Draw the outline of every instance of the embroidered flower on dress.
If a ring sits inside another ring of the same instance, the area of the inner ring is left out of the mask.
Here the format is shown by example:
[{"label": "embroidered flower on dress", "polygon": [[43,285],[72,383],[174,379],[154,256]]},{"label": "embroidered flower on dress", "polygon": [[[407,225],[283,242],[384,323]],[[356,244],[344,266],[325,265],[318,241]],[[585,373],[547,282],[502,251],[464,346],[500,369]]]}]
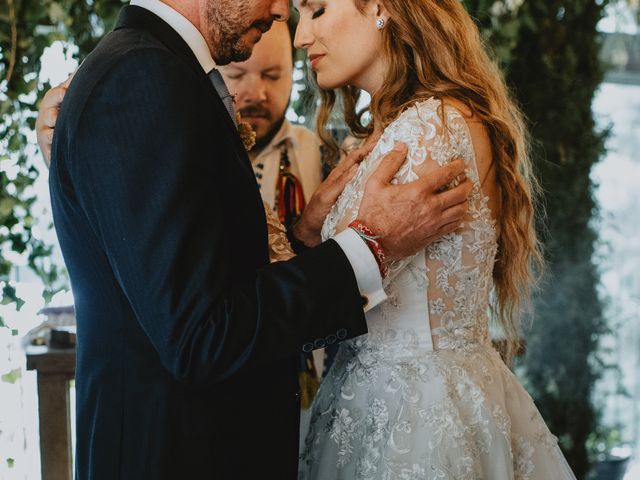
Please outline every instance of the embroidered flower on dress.
[{"label": "embroidered flower on dress", "polygon": [[425,478],[425,470],[421,466],[417,464],[413,464],[409,469],[406,468],[402,469],[398,478],[401,480],[421,480]]},{"label": "embroidered flower on dress", "polygon": [[438,298],[436,299],[431,301],[430,304],[430,314],[433,315],[442,315],[445,309],[445,304],[442,298]]},{"label": "embroidered flower on dress", "polygon": [[351,454],[353,451],[353,444],[352,442],[356,424],[350,414],[349,410],[343,407],[339,412],[335,411],[333,413],[332,424],[330,430],[330,437],[338,446],[338,466],[344,466],[350,459]]}]

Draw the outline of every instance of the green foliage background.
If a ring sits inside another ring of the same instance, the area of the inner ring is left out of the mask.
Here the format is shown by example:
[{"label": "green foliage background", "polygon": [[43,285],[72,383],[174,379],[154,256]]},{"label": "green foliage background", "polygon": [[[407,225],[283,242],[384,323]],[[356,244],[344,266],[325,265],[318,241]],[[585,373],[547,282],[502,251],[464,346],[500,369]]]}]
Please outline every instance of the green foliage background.
[{"label": "green foliage background", "polygon": [[[0,0],[0,186],[0,287],[2,291],[1,303],[5,305],[14,303],[18,310],[22,305],[22,300],[17,297],[15,289],[9,282],[12,264],[6,253],[10,252],[26,256],[30,267],[42,278],[45,289],[45,300],[64,284],[64,279],[58,266],[50,263],[51,248],[34,234],[34,220],[32,209],[36,200],[32,187],[44,164],[32,161],[33,146],[29,145],[28,134],[34,129],[38,99],[49,86],[38,82],[42,52],[55,40],[62,40],[78,45],[81,56],[86,55],[112,25],[123,2],[115,1],[92,1],[62,0],[58,1]],[[0,316],[0,328],[5,324]]]},{"label": "green foliage background", "polygon": [[[509,83],[528,117],[535,142],[535,162],[545,193],[546,218],[540,224],[549,266],[545,282],[536,299],[536,317],[531,331],[526,334],[527,350],[520,363],[528,388],[553,432],[557,435],[579,479],[589,470],[585,447],[586,436],[595,428],[595,413],[591,403],[593,386],[600,370],[596,355],[598,337],[606,328],[597,294],[598,272],[592,261],[596,237],[591,220],[597,213],[589,173],[603,153],[605,133],[597,131],[591,110],[594,94],[603,77],[603,68],[598,61],[599,39],[595,29],[608,0],[528,0],[522,1],[464,0],[464,4],[474,17],[504,70]],[[50,86],[37,83],[42,51],[56,39],[78,45],[80,58],[84,57],[112,25],[123,2],[119,0],[59,0],[53,1],[1,0],[0,7],[0,170],[0,254],[10,251],[27,252],[32,266],[49,286],[54,285],[59,272],[53,267],[45,267],[49,249],[31,232],[33,196],[28,192],[43,164],[32,164],[26,153],[27,131],[33,128],[38,97]],[[4,255],[0,255],[0,280],[4,303],[19,302],[8,280],[11,263]],[[18,166],[19,173],[11,178],[5,173],[7,164]]]}]

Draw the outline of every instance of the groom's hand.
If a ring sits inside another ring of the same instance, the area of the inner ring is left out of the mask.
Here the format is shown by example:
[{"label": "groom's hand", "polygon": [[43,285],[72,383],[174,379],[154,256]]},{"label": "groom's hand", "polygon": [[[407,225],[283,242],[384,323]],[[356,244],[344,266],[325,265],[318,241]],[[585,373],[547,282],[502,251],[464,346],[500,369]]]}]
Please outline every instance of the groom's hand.
[{"label": "groom's hand", "polygon": [[51,156],[51,149],[54,129],[60,107],[69,84],[73,76],[71,75],[66,81],[52,88],[46,92],[39,106],[38,115],[35,126],[38,144],[48,168],[49,167]]},{"label": "groom's hand", "polygon": [[465,163],[461,160],[456,160],[408,184],[394,185],[390,183],[405,159],[407,151],[405,144],[397,144],[385,158],[367,182],[359,211],[358,218],[376,234],[384,250],[387,261],[397,260],[414,254],[443,235],[454,231],[460,224],[468,209],[468,198],[473,184],[466,178],[455,187],[447,188],[455,179],[461,180],[464,175]]},{"label": "groom's hand", "polygon": [[353,150],[345,156],[316,190],[304,210],[300,220],[293,226],[293,233],[295,237],[309,247],[313,247],[321,243],[321,229],[326,217],[349,181],[353,178],[357,171],[359,164],[375,146],[379,138],[378,135],[369,137],[362,146]]}]

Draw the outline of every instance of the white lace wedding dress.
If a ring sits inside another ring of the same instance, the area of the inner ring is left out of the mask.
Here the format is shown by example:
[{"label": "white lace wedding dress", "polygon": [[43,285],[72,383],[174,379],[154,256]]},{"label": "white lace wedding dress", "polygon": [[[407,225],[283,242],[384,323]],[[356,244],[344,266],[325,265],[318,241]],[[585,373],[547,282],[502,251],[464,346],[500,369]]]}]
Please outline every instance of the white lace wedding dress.
[{"label": "white lace wedding dress", "polygon": [[441,102],[430,98],[407,110],[390,125],[332,209],[323,226],[323,239],[329,238],[356,218],[366,179],[397,140],[408,144],[408,159],[394,180],[402,184],[416,179],[418,174],[457,157],[467,161],[467,174],[475,186],[470,197],[470,213],[461,228],[411,258],[393,264],[384,285],[389,300],[367,313],[368,334],[342,343],[337,358],[321,386],[312,408],[311,424],[300,458],[300,478],[304,480],[416,480],[420,479],[555,480],[576,479],[530,397],[492,347],[488,334],[488,310],[492,284],[492,271],[497,248],[495,229],[487,198],[480,188],[470,132],[460,112],[451,106],[445,107],[446,129],[438,113]]}]

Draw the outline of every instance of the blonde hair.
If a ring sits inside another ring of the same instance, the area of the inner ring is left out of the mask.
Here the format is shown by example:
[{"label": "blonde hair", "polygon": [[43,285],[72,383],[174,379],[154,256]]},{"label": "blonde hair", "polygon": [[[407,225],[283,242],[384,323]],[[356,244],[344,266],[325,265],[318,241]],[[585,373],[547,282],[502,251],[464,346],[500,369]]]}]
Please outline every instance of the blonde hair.
[{"label": "blonde hair", "polygon": [[[465,104],[484,125],[491,141],[499,194],[500,214],[497,219],[498,235],[498,252],[493,272],[495,291],[493,303],[494,320],[501,329],[506,339],[505,357],[509,362],[521,344],[521,314],[524,306],[528,306],[531,288],[544,263],[535,229],[534,196],[538,188],[532,172],[525,122],[522,114],[511,97],[498,67],[488,55],[476,25],[458,0],[383,0],[390,18],[381,33],[383,48],[389,67],[381,88],[374,94],[367,109],[356,113],[355,107],[360,90],[353,87],[342,87],[339,92],[346,122],[353,136],[363,138],[370,134],[376,124],[384,129],[405,109],[419,100],[434,97],[442,100],[455,99]],[[336,102],[336,91],[323,91],[317,121],[318,133],[330,152],[337,152],[338,148],[326,127]],[[361,13],[369,0],[352,0]],[[367,125],[363,124],[363,115],[368,112],[372,119]]]}]

